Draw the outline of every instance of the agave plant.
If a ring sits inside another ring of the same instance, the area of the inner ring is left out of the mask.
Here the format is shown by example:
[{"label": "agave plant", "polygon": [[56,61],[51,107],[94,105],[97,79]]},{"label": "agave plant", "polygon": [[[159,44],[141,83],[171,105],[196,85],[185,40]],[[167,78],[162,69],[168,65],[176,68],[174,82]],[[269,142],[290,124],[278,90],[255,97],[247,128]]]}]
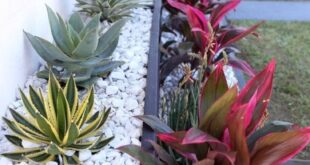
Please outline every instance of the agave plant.
[{"label": "agave plant", "polygon": [[[15,161],[33,161],[39,163],[43,163],[54,160],[62,160],[62,164],[80,164],[78,157],[79,151],[88,149],[92,152],[98,152],[108,143],[113,139],[113,137],[105,138],[101,132],[101,129],[109,115],[110,109],[106,109],[94,113],[93,109],[94,103],[94,92],[92,87],[81,103],[79,105],[77,87],[74,78],[71,76],[63,90],[53,74],[51,72],[48,84],[48,95],[45,99],[41,91],[42,90],[36,91],[30,86],[29,90],[30,96],[29,98],[20,90],[22,100],[24,104],[27,114],[23,115],[14,110],[10,109],[13,119],[11,120],[5,117],[3,119],[13,133],[15,135],[6,135],[7,139],[19,149],[15,151],[1,154],[4,156]],[[28,141],[37,145],[37,147],[29,148],[24,148],[22,141]],[[73,150],[74,154],[69,155],[68,152],[72,152]],[[96,139],[91,141],[89,138]]]},{"label": "agave plant", "polygon": [[222,66],[219,65],[202,87],[199,101],[198,118],[199,123],[197,127],[190,128],[189,130],[175,131],[154,116],[138,116],[141,119],[155,130],[160,141],[163,142],[188,161],[184,163],[180,162],[170,151],[154,142],[151,142],[157,154],[159,159],[145,152],[139,147],[132,145],[125,146],[118,148],[122,151],[140,160],[142,164],[167,164],[171,165],[182,164],[209,165],[260,165],[264,164],[273,165],[279,165],[285,163],[293,157],[309,144],[310,140],[310,127],[302,128],[287,122],[275,121],[265,125],[264,124],[266,117],[268,103],[271,95],[273,74],[275,70],[275,61],[271,61],[266,68],[250,80],[238,95],[237,87],[228,88]]},{"label": "agave plant", "polygon": [[[113,69],[123,64],[123,61],[111,61],[110,57],[118,44],[119,34],[121,29],[127,20],[120,20],[114,24],[102,34],[102,30],[99,20],[99,14],[94,17],[85,25],[78,13],[72,15],[67,23],[57,14],[52,11],[52,9],[47,6],[47,11],[49,19],[51,31],[55,42],[55,45],[41,38],[25,32],[26,35],[33,47],[37,52],[46,62],[50,68],[56,67],[61,67],[65,70],[61,71],[52,69],[57,78],[64,82],[68,80],[71,74],[75,74],[75,80],[79,86],[89,86],[89,84],[99,77],[105,76]],[[36,74],[41,78],[48,78],[48,69],[47,69]]]},{"label": "agave plant", "polygon": [[145,1],[139,0],[76,0],[76,7],[80,8],[79,12],[81,12],[85,13],[90,16],[93,16],[98,14],[101,13],[100,20],[103,21],[114,22],[125,17],[129,17],[131,13],[131,9],[139,7],[143,7],[145,5],[142,3],[148,2],[148,0],[143,0]]}]

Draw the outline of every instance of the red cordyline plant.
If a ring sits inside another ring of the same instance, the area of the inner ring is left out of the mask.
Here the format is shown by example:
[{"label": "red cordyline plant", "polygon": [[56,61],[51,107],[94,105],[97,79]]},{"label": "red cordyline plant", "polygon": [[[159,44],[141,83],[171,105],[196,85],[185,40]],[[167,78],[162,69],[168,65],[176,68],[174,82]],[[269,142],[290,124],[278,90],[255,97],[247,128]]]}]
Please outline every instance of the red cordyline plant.
[{"label": "red cordyline plant", "polygon": [[[233,56],[227,56],[224,49],[236,42],[250,34],[258,35],[254,32],[263,22],[258,23],[249,28],[236,27],[231,25],[224,27],[220,27],[220,23],[227,14],[229,12],[236,8],[236,7],[240,2],[240,0],[231,0],[221,3],[214,5],[210,0],[205,0],[200,2],[204,6],[209,9],[209,14],[206,16],[204,12],[201,9],[194,6],[188,5],[190,3],[185,3],[180,0],[166,0],[170,5],[186,14],[189,25],[194,36],[194,44],[192,50],[195,54],[196,53],[200,54],[201,62],[205,67],[210,67],[220,61],[225,60],[227,64],[239,69],[243,71],[248,75],[252,77],[256,74],[253,68],[246,62]],[[223,57],[218,57],[221,53]]]},{"label": "red cordyline plant", "polygon": [[[267,115],[267,106],[271,95],[272,87],[272,82],[275,69],[275,62],[273,59],[265,69],[249,80],[245,87],[238,93],[237,87],[228,88],[224,74],[222,65],[220,63],[209,77],[202,87],[199,103],[199,127],[187,130],[175,132],[157,118],[152,116],[140,116],[138,117],[154,129],[157,133],[159,140],[167,145],[195,165],[277,165],[285,163],[302,150],[310,141],[310,127],[302,128],[286,122],[276,121],[263,125]],[[157,154],[157,158],[145,152],[137,146],[133,145],[123,146],[118,149],[138,159],[143,164],[154,165],[162,164],[175,165],[179,162],[163,148],[154,142],[150,141],[154,148]]]}]

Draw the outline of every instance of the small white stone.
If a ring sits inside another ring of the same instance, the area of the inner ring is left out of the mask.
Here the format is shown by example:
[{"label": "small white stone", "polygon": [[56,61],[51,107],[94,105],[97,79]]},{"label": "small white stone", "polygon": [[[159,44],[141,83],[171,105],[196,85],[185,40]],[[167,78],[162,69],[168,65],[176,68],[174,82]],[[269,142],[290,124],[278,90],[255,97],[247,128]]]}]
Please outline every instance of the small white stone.
[{"label": "small white stone", "polygon": [[130,98],[126,101],[125,107],[127,108],[125,109],[132,110],[138,108],[139,105],[136,99]]},{"label": "small white stone", "polygon": [[125,74],[124,73],[119,71],[120,72],[112,72],[110,76],[110,78],[117,79],[124,79],[125,78]]},{"label": "small white stone", "polygon": [[97,80],[96,85],[101,88],[103,88],[107,86],[108,86],[108,82],[103,80],[103,78],[102,80],[101,78]]},{"label": "small white stone", "polygon": [[33,148],[38,147],[41,145],[34,143],[30,142],[25,140],[22,141],[22,146],[25,148]]},{"label": "small white stone", "polygon": [[65,153],[65,155],[69,156],[73,156],[75,152],[74,150],[66,150]]},{"label": "small white stone", "polygon": [[123,107],[124,105],[124,100],[120,99],[112,99],[112,105],[115,107]]},{"label": "small white stone", "polygon": [[139,140],[135,138],[131,138],[131,144],[132,144],[140,146],[141,145],[141,141],[139,141]]},{"label": "small white stone", "polygon": [[8,159],[4,157],[0,157],[0,164],[3,165],[12,165],[13,163]]},{"label": "small white stone", "polygon": [[106,88],[106,92],[108,95],[112,95],[117,93],[119,89],[118,88],[117,86],[109,86]]},{"label": "small white stone", "polygon": [[54,161],[50,161],[45,164],[47,165],[58,165],[58,163]]},{"label": "small white stone", "polygon": [[92,155],[91,151],[89,150],[83,150],[79,152],[79,160],[81,161],[85,161],[89,159]]},{"label": "small white stone", "polygon": [[21,162],[16,165],[29,165],[25,162]]}]

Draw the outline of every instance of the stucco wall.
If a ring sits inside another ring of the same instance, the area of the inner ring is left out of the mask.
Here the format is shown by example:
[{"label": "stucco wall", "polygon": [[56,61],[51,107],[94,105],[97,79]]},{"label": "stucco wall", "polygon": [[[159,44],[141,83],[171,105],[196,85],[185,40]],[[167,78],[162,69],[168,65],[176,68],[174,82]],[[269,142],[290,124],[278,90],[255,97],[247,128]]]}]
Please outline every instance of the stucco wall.
[{"label": "stucco wall", "polygon": [[23,30],[47,39],[51,41],[51,37],[45,5],[46,4],[50,6],[53,10],[58,12],[63,16],[67,18],[70,13],[74,10],[74,0],[19,0],[18,2],[10,0],[1,0],[0,11],[0,21],[1,19],[0,28],[0,115],[3,115],[6,110],[9,103],[15,100],[15,97],[18,87],[23,87],[26,79],[27,75],[31,74],[39,67],[39,58],[23,34]]}]

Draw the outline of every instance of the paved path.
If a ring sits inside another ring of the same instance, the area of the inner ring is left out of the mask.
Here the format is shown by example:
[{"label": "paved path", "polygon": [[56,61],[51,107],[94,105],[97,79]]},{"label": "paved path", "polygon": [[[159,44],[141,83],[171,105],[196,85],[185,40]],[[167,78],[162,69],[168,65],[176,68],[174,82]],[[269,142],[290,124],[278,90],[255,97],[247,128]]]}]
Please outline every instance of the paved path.
[{"label": "paved path", "polygon": [[310,2],[288,2],[284,1],[280,2],[276,1],[242,1],[240,5],[237,8],[235,12],[231,12],[228,16],[229,19],[249,19],[268,20],[272,20],[295,21],[310,21]]}]

